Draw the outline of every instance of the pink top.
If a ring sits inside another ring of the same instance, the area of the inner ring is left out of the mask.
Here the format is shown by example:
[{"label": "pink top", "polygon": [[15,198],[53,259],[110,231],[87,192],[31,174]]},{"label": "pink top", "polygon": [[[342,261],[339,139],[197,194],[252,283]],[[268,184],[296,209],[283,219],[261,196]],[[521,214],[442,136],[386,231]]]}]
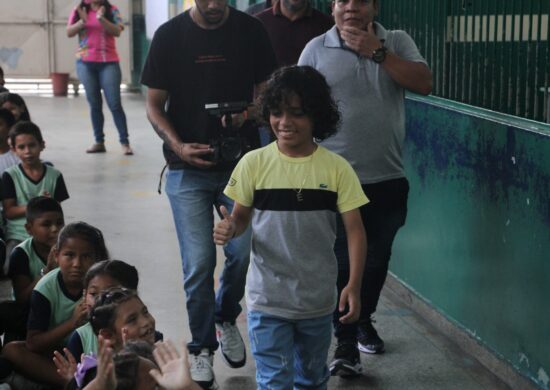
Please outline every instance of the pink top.
[{"label": "pink top", "polygon": [[[87,20],[84,28],[79,33],[79,48],[76,54],[77,58],[85,62],[118,62],[119,58],[116,50],[115,37],[107,33],[96,16],[96,11],[90,9],[87,15]],[[122,27],[123,25],[119,10],[116,6],[112,5],[112,12],[114,23]],[[77,16],[77,11],[75,7],[71,13],[68,20],[68,26],[74,24]]]}]

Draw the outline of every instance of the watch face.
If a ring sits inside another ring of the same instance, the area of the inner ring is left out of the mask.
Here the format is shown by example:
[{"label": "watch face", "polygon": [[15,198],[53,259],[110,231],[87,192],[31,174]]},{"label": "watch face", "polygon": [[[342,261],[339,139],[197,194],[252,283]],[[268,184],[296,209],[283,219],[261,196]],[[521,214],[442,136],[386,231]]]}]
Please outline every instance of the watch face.
[{"label": "watch face", "polygon": [[385,60],[386,54],[386,48],[384,47],[382,47],[374,51],[373,56],[372,58],[374,62],[379,63],[383,62]]}]

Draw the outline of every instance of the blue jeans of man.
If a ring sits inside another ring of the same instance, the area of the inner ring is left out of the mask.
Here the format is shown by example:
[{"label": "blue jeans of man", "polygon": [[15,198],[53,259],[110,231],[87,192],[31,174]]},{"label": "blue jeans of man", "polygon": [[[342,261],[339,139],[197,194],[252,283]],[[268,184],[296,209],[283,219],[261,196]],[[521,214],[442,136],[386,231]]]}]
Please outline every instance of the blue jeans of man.
[{"label": "blue jeans of man", "polygon": [[89,103],[91,119],[96,143],[104,143],[104,117],[102,109],[102,99],[101,90],[103,90],[107,104],[112,114],[114,122],[119,134],[119,140],[121,144],[129,144],[127,124],[126,117],[121,102],[120,86],[121,82],[121,70],[118,62],[85,62],[78,60],[76,68],[78,77],[84,86],[88,103]]},{"label": "blue jeans of man", "polygon": [[215,332],[215,322],[234,322],[242,310],[239,303],[243,296],[249,262],[251,233],[250,228],[237,238],[231,240],[223,249],[226,257],[217,292],[214,292],[214,271],[216,264],[216,247],[212,238],[214,222],[213,207],[225,206],[231,212],[234,202],[222,193],[230,177],[230,171],[219,172],[188,169],[168,170],[167,174],[166,190],[171,206],[180,248],[184,277],[184,288],[187,300],[186,302],[192,339],[188,346],[190,353],[196,353],[205,347],[213,351],[218,347]]},{"label": "blue jeans of man", "polygon": [[321,317],[311,319],[293,320],[274,316],[258,311],[249,311],[248,316],[248,328],[251,350],[254,356],[256,364],[256,382],[259,390],[282,390],[301,389],[322,390],[326,389],[330,374],[326,362],[332,334],[331,314]]},{"label": "blue jeans of man", "polygon": [[[374,313],[387,275],[393,242],[398,231],[405,223],[407,212],[407,204],[409,185],[406,177],[373,184],[362,185],[363,191],[370,201],[367,205],[361,206],[360,211],[367,236],[367,253],[361,291],[361,314],[358,322],[351,324],[341,324],[338,318],[344,314],[335,309],[333,320],[335,335],[339,341],[356,341],[359,323],[370,320],[370,316]],[[349,280],[349,259],[346,235],[342,221],[338,217],[337,226],[337,234],[334,249],[338,262],[338,276],[337,280],[338,296]]]}]

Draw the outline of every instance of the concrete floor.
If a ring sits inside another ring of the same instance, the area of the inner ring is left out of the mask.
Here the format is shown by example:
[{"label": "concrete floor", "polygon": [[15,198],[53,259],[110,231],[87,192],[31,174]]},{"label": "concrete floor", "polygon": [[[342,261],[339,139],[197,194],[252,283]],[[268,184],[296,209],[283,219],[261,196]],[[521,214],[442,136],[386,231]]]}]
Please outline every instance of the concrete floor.
[{"label": "concrete floor", "polygon": [[[53,162],[64,175],[71,198],[63,203],[67,222],[83,220],[100,228],[103,232],[112,257],[133,263],[140,271],[140,294],[156,318],[157,328],[164,333],[165,338],[175,340],[190,339],[184,300],[179,250],[167,197],[156,192],[163,163],[160,141],[146,120],[142,96],[129,94],[123,97],[123,104],[128,118],[131,143],[135,152],[135,156],[127,157],[122,155],[110,114],[106,109],[107,154],[88,155],[83,152],[93,141],[85,96],[62,98],[29,96],[25,97],[33,120],[41,127],[47,144],[42,158]],[[406,304],[386,289],[379,305],[376,325],[387,344],[385,354],[362,357],[365,375],[353,380],[330,378],[329,389],[509,389],[474,359],[460,350],[433,327],[408,309]],[[221,389],[249,390],[255,388],[255,372],[253,360],[248,352],[249,360],[244,368],[233,370],[224,365],[220,357],[215,359],[215,371]],[[242,314],[237,321],[242,333],[246,335],[246,317]],[[224,261],[219,257],[218,264]]]}]

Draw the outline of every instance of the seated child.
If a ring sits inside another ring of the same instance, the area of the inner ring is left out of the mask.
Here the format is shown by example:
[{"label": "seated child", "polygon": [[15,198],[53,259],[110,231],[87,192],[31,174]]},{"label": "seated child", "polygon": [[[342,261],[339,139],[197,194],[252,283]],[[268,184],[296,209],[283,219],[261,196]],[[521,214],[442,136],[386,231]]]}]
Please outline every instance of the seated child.
[{"label": "seated child", "polygon": [[10,132],[10,138],[12,149],[22,162],[5,170],[2,176],[2,194],[4,215],[7,220],[6,243],[8,253],[22,241],[28,238],[28,234],[25,229],[25,218],[26,206],[29,200],[37,196],[48,196],[61,203],[69,197],[62,174],[54,167],[44,164],[40,159],[40,155],[45,146],[40,129],[33,122],[18,122]]},{"label": "seated child", "polygon": [[15,118],[12,113],[8,109],[4,108],[0,108],[0,174],[4,172],[8,168],[19,163],[20,161],[18,157],[10,147],[8,141],[9,136],[9,132],[12,127],[15,123]]},{"label": "seated child", "polygon": [[[15,119],[12,113],[8,109],[0,108],[0,175],[8,168],[19,163],[19,159],[11,149],[8,142],[9,131],[15,123]],[[4,247],[4,252],[0,256],[0,275],[5,275],[3,267],[7,255]],[[3,214],[0,218],[0,237],[4,240],[4,221]],[[2,210],[1,203],[0,205],[0,213]]]},{"label": "seated child", "polygon": [[86,305],[82,297],[84,278],[86,273],[91,266],[102,259],[108,258],[108,254],[101,231],[83,222],[76,222],[68,225],[60,232],[54,252],[58,268],[49,272],[38,282],[32,292],[26,342],[12,342],[6,345],[2,352],[3,356],[12,363],[16,371],[32,380],[54,386],[63,386],[65,382],[63,378],[59,376],[52,360],[53,351],[62,348],[66,343],[67,337],[76,329],[86,322],[88,313]]},{"label": "seated child", "polygon": [[[108,341],[112,349],[116,352],[120,352],[129,341],[143,341],[152,346],[156,341],[155,320],[137,294],[135,290],[115,287],[104,291],[99,295],[89,315],[89,320],[92,328],[95,334],[103,339]],[[55,356],[60,374],[64,376],[68,379],[70,376],[70,372],[74,372],[74,367],[63,367],[70,366],[70,361],[75,360],[72,354],[67,356],[68,361],[64,361],[60,353],[56,353]],[[82,383],[78,383],[78,387],[82,387]]]},{"label": "seated child", "polygon": [[9,262],[10,266],[8,274],[12,282],[16,302],[3,303],[3,305],[11,304],[11,317],[6,325],[4,343],[15,340],[24,340],[26,336],[26,327],[31,294],[38,281],[57,266],[52,250],[57,241],[59,233],[64,225],[64,217],[60,204],[51,198],[40,196],[30,200],[26,209],[27,221],[25,228],[31,237],[21,243],[12,251]]},{"label": "seated child", "polygon": [[60,204],[50,197],[38,196],[29,201],[26,208],[26,221],[25,228],[30,237],[14,248],[10,256],[10,265],[8,274],[12,280],[16,302],[26,306],[29,302],[32,292],[38,280],[52,270],[57,267],[54,254],[52,250],[56,245],[60,231],[64,226],[64,215]]},{"label": "seated child", "polygon": [[[99,352],[97,358],[97,373],[94,373],[94,379],[90,381],[84,378],[85,390],[104,390],[127,389],[155,390],[159,388],[170,390],[201,390],[200,386],[192,380],[189,368],[187,347],[183,344],[183,352],[181,356],[171,342],[158,342],[151,353],[144,355],[141,346],[136,350],[137,343],[129,343],[119,352],[114,354],[109,342],[99,337]],[[66,387],[67,390],[76,387]]]},{"label": "seated child", "polygon": [[280,389],[305,388],[326,389],[329,373],[326,361],[331,340],[332,314],[337,303],[336,279],[337,263],[333,250],[336,233],[336,212],[341,214],[349,242],[350,273],[349,282],[342,292],[338,307],[340,311],[350,310],[339,319],[345,323],[356,321],[360,313],[360,289],[366,251],[366,237],[358,207],[367,203],[358,178],[350,165],[345,159],[317,144],[314,140],[324,140],[336,132],[339,114],[324,77],[312,67],[294,67],[279,69],[272,75],[261,98],[262,114],[276,136],[276,141],[262,148],[247,153],[236,166],[224,193],[235,201],[231,214],[222,206],[223,220],[214,227],[214,241],[220,245],[243,233],[251,221],[253,231],[250,264],[246,284],[246,296],[250,345],[256,362],[256,378],[259,389],[275,388]]},{"label": "seated child", "polygon": [[4,93],[0,95],[0,107],[5,108],[11,111],[15,118],[16,123],[20,121],[30,121],[30,114],[26,104],[24,100],[20,95],[13,93]]},{"label": "seated child", "polygon": [[[89,314],[95,303],[96,299],[102,292],[115,287],[121,287],[137,291],[139,279],[137,269],[133,266],[119,260],[105,260],[93,265],[88,271],[84,280],[84,298]],[[83,354],[97,354],[98,350],[98,341],[97,336],[94,332],[91,323],[88,322],[71,334],[67,347],[71,354],[78,359]]]}]

